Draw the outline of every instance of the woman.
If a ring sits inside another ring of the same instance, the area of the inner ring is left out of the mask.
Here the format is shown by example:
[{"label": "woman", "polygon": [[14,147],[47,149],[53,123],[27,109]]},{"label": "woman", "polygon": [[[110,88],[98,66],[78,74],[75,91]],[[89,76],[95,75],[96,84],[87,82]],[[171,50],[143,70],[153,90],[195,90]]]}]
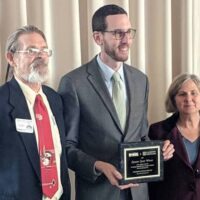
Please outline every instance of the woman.
[{"label": "woman", "polygon": [[164,175],[164,180],[160,182],[149,183],[149,190],[150,200],[200,200],[200,155],[199,153],[200,133],[200,79],[195,75],[187,74],[183,74],[176,77],[169,88],[165,103],[166,111],[174,114],[165,120],[164,120],[151,125],[149,131],[149,137],[153,140],[164,140],[169,139],[174,144],[175,152],[173,158],[165,162]]}]

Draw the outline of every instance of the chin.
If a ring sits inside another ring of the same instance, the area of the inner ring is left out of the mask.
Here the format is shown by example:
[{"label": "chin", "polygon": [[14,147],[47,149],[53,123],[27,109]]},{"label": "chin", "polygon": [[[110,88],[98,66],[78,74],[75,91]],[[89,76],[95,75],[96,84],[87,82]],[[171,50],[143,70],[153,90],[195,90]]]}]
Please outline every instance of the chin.
[{"label": "chin", "polygon": [[44,83],[48,80],[48,76],[46,73],[45,75],[33,74],[33,75],[28,77],[28,82],[31,83],[40,83],[40,84]]},{"label": "chin", "polygon": [[127,58],[120,58],[122,59],[118,59],[118,61],[123,62],[125,62],[129,59]]},{"label": "chin", "polygon": [[117,58],[121,61],[127,61],[128,59],[128,55],[122,55],[124,56],[120,56]]}]

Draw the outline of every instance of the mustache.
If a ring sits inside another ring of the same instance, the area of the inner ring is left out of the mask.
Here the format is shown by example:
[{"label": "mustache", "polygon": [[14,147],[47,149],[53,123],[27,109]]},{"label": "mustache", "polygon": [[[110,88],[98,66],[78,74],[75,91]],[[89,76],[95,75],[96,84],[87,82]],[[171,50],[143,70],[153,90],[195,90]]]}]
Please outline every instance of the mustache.
[{"label": "mustache", "polygon": [[48,63],[48,62],[42,59],[38,58],[34,60],[30,66],[32,70],[33,69],[34,69],[40,66],[47,67]]},{"label": "mustache", "polygon": [[129,48],[131,46],[126,43],[122,43],[124,44],[119,44],[118,48],[119,46],[119,48],[122,47],[122,48],[125,47]]}]

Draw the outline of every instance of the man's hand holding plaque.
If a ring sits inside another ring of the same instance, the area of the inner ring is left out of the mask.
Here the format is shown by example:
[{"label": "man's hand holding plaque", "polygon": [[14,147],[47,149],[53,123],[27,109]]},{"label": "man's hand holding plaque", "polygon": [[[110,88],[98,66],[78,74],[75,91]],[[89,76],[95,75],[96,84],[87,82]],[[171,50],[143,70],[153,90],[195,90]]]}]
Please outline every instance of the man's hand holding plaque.
[{"label": "man's hand holding plaque", "polygon": [[[107,162],[101,161],[96,161],[95,164],[95,169],[106,176],[109,181],[111,185],[115,186],[122,190],[125,189],[139,186],[139,184],[137,183],[144,182],[145,182],[145,180],[141,181],[133,180],[135,181],[124,181],[124,174],[122,171],[118,171],[116,167],[111,164]],[[167,140],[163,142],[159,141],[159,145],[161,145],[161,149],[158,149],[162,152],[160,152],[160,156],[164,158],[164,160],[168,160],[169,159],[173,156],[174,148],[172,144]],[[141,143],[143,142],[138,142]],[[148,182],[147,180],[146,182]]]},{"label": "man's hand holding plaque", "polygon": [[120,180],[124,178],[122,177],[121,173],[116,169],[116,167],[109,163],[101,161],[97,161],[96,160],[95,165],[96,170],[97,170],[105,175],[109,181],[111,185],[115,186],[122,190],[125,189],[133,187],[136,187],[140,185],[136,183],[137,184],[130,183],[122,185],[119,184]]}]

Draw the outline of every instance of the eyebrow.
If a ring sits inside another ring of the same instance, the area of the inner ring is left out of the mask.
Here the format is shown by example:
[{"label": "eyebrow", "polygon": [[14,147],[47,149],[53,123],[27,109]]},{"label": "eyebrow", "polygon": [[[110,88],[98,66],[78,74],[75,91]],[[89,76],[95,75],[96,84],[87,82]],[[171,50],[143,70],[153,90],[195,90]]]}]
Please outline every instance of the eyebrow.
[{"label": "eyebrow", "polygon": [[47,45],[40,48],[39,48],[34,45],[31,45],[29,46],[25,49],[33,48],[37,49],[41,49],[48,48],[48,46]]}]

